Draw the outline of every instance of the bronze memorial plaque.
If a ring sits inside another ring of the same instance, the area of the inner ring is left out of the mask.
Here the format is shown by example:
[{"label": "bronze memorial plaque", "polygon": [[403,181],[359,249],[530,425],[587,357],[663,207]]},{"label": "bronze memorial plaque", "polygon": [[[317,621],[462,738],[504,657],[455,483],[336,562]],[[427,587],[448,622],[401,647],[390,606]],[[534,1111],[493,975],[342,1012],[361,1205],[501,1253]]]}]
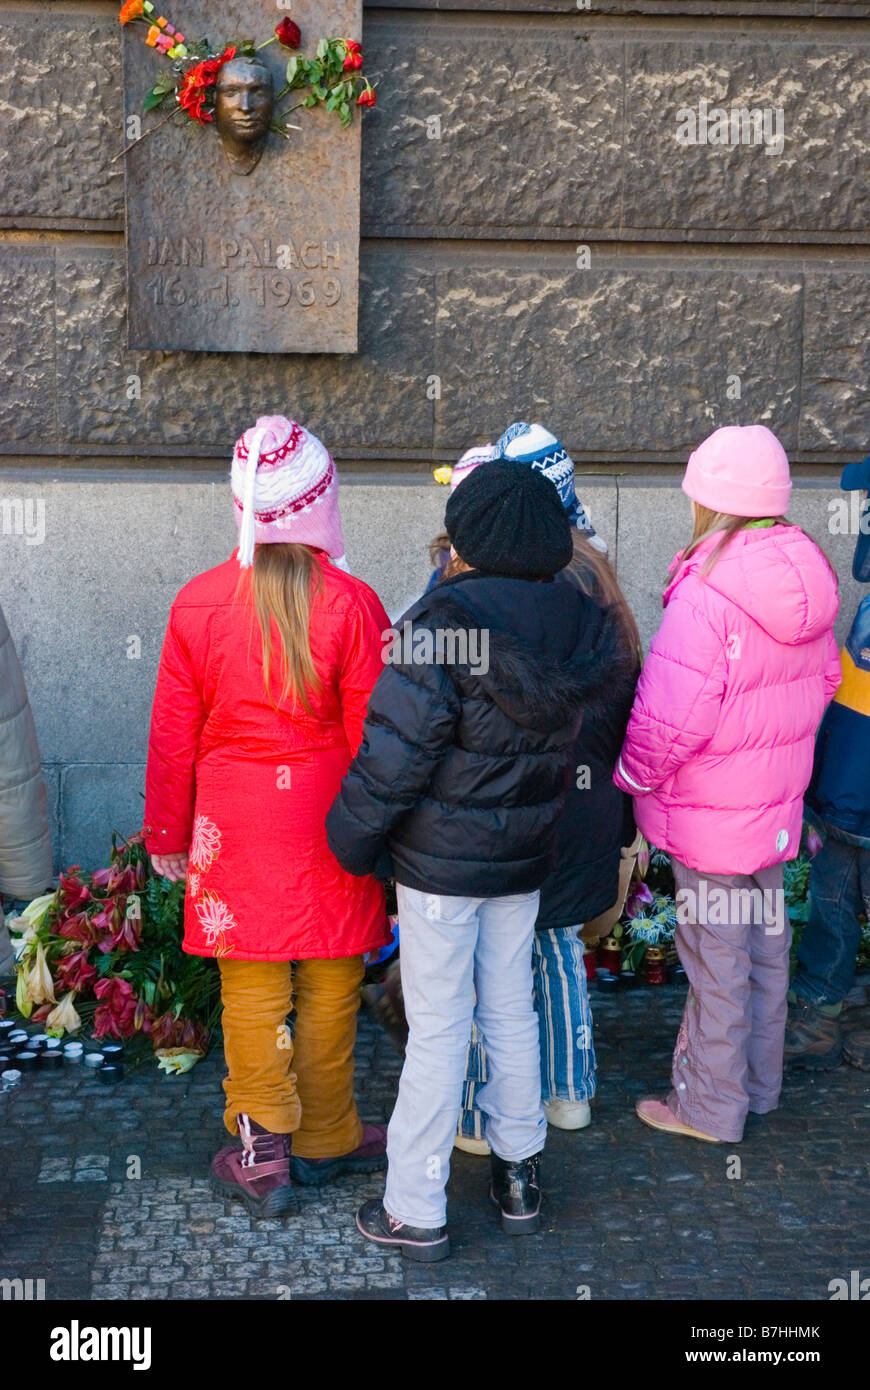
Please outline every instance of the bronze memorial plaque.
[{"label": "bronze memorial plaque", "polygon": [[[270,0],[171,0],[124,27],[125,114],[127,119],[126,212],[128,347],[140,349],[269,352],[353,352],[357,350],[360,125],[364,112],[351,96],[345,114],[351,123],[344,129],[337,109],[289,109],[307,93],[293,90],[276,104],[293,57],[315,58],[319,40],[360,36],[362,0],[294,0],[292,12]],[[207,38],[210,52],[225,55],[226,47],[249,41],[241,53],[222,62],[207,93],[211,120],[202,122],[178,106],[173,92],[160,106],[142,114],[147,94],[180,67],[153,45],[158,32],[144,23],[154,16],[180,35],[194,63],[193,45]],[[267,41],[290,13],[302,36],[297,49]],[[269,128],[276,116],[295,126],[286,137]],[[163,123],[136,143],[131,140]]]}]

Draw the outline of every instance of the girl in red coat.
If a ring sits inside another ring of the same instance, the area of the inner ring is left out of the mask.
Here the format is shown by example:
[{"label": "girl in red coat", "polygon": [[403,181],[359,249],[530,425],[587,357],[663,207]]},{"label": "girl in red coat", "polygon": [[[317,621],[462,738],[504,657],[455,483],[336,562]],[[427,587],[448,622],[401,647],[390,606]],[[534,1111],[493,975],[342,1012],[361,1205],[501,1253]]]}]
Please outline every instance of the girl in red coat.
[{"label": "girl in red coat", "polygon": [[[221,1150],[212,1166],[217,1189],[242,1200],[253,1214],[272,1217],[296,1208],[291,1182],[319,1183],[340,1173],[385,1167],[385,1127],[361,1125],[353,1096],[353,1050],[364,954],[389,940],[382,888],[372,877],[357,878],[343,871],[326,844],[325,817],[360,742],[369,693],[383,667],[381,655],[388,618],[373,590],[346,572],[334,462],[320,441],[300,426],[280,417],[262,417],[235,445],[231,483],[240,535],[238,555],[188,582],[173,602],[159,668],[150,733],[146,791],[145,840],[156,872],[186,882],[184,950],[218,958],[221,974],[224,1044],[227,1067],[225,1125],[244,1145]],[[296,1019],[292,1037],[285,1022],[295,1002]]]}]

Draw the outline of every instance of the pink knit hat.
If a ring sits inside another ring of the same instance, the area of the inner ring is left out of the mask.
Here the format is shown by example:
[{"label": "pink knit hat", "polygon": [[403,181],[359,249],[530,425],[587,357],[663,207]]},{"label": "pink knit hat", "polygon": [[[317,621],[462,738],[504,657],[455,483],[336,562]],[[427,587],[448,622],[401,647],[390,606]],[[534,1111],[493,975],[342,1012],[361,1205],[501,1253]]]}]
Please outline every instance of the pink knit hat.
[{"label": "pink knit hat", "polygon": [[324,550],[340,568],[347,569],[338,503],[338,478],[333,460],[320,440],[297,423],[280,416],[263,416],[236,441],[232,462],[231,481],[236,521],[240,529],[238,562],[242,568],[252,565],[255,544],[295,542]]},{"label": "pink knit hat", "polygon": [[787,513],[791,488],[788,458],[778,438],[763,425],[721,427],[708,436],[690,456],[682,483],[682,490],[695,502],[716,512],[744,517],[774,517]]}]

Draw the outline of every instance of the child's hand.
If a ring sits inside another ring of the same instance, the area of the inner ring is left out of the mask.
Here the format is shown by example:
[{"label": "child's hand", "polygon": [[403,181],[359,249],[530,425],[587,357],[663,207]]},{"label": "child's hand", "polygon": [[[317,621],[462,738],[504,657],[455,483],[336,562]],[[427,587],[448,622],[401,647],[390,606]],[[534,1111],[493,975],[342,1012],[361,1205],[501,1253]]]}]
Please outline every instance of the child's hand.
[{"label": "child's hand", "polygon": [[152,867],[157,875],[165,877],[171,881],[177,881],[186,878],[188,859],[187,852],[164,855],[153,854],[150,856]]}]

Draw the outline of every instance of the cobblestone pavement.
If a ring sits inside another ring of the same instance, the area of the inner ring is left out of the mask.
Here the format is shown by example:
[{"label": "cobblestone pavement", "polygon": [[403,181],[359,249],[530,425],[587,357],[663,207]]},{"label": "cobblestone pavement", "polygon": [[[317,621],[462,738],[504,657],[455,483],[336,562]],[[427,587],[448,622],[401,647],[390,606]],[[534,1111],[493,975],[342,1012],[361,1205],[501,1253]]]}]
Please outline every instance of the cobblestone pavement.
[{"label": "cobblestone pavement", "polygon": [[[771,1117],[751,1117],[743,1144],[718,1148],[662,1135],[639,1125],[632,1112],[636,1098],[665,1081],[682,1002],[679,986],[599,999],[595,1008],[601,1083],[592,1128],[575,1134],[552,1131],[545,1156],[546,1221],[540,1235],[514,1241],[501,1235],[487,1200],[487,1160],[456,1153],[449,1188],[452,1259],[430,1267],[376,1251],[356,1234],[352,1216],[360,1201],[381,1191],[381,1176],[340,1180],[320,1191],[301,1190],[301,1215],[279,1222],[252,1223],[241,1207],[214,1198],[206,1181],[211,1154],[226,1141],[221,1122],[220,1048],[185,1077],[163,1078],[149,1058],[111,1091],[84,1072],[29,1077],[19,1089],[0,1097],[0,1278],[44,1279],[46,1299],[246,1298],[411,1299],[828,1299],[828,1282],[855,1269],[870,1277],[868,1178],[870,1174],[870,1076],[845,1066],[831,1073],[788,1077],[781,1109]],[[357,1050],[357,1084],[363,1117],[383,1121],[391,1110],[400,1064],[384,1035],[363,1015]]]}]

